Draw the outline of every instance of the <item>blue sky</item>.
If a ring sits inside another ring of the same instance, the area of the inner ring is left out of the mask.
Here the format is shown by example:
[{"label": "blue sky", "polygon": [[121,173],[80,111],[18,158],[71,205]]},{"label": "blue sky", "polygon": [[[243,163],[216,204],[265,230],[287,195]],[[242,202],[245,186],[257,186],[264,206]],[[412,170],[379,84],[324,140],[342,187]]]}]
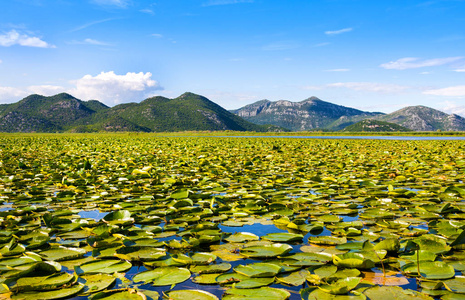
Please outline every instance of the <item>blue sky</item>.
[{"label": "blue sky", "polygon": [[420,1],[410,0],[371,1],[363,0],[287,0],[170,0],[148,1],[124,0],[10,0],[0,2],[0,103],[15,102],[32,93],[51,95],[65,91],[83,100],[97,99],[110,106],[126,102],[137,102],[154,95],[176,97],[186,91],[201,94],[228,109],[238,108],[261,99],[300,101],[312,96],[334,103],[370,111],[391,112],[409,105],[424,105],[465,116],[465,0]]}]

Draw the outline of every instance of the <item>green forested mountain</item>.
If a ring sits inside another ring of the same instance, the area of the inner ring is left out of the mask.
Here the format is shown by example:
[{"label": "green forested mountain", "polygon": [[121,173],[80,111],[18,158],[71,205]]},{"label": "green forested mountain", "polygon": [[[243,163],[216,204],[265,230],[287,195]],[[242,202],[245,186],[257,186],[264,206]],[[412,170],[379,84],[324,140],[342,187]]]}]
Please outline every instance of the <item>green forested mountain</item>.
[{"label": "green forested mountain", "polygon": [[82,101],[66,93],[62,93],[51,97],[36,95],[29,96],[16,103],[0,105],[0,132],[60,132],[127,131],[143,131],[148,132],[198,130],[272,131],[282,130],[276,126],[262,126],[251,123],[231,113],[204,97],[190,93],[186,93],[176,98],[172,99],[161,97],[155,97],[149,98],[139,103],[125,103],[111,108],[95,100],[87,101]]},{"label": "green forested mountain", "polygon": [[366,119],[346,127],[341,131],[348,132],[401,132],[412,131],[409,129],[404,127],[397,124],[376,120],[370,119]]},{"label": "green forested mountain", "polygon": [[[0,132],[77,132],[122,131],[157,132],[180,131],[212,131],[223,130],[246,131],[288,131],[286,127],[294,131],[307,130],[341,130],[345,128],[349,131],[401,131],[405,129],[416,131],[465,131],[465,119],[455,114],[449,114],[424,106],[407,107],[389,114],[367,112],[326,102],[314,97],[298,102],[282,100],[274,102],[263,100],[230,112],[206,98],[192,93],[185,93],[174,99],[157,96],[146,99],[139,103],[127,103],[109,107],[97,100],[83,101],[65,93],[52,96],[31,95],[15,103],[0,105]],[[369,119],[378,121],[360,122]]]}]

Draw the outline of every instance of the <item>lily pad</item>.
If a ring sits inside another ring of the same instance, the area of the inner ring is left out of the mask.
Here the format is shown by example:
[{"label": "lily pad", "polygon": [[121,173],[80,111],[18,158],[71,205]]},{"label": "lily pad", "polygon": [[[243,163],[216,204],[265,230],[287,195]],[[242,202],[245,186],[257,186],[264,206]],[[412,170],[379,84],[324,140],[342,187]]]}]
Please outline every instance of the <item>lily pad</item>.
[{"label": "lily pad", "polygon": [[115,290],[98,292],[89,299],[93,300],[145,300],[148,298],[142,292],[132,289],[121,289],[119,290]]},{"label": "lily pad", "polygon": [[108,223],[112,225],[128,225],[134,223],[134,218],[131,217],[131,213],[127,210],[121,210],[119,211],[115,211],[108,214],[102,219],[103,222]]},{"label": "lily pad", "polygon": [[233,270],[238,273],[245,275],[249,277],[272,277],[276,275],[280,272],[281,268],[280,266],[274,264],[266,263],[253,263],[255,264],[241,265],[238,266]]},{"label": "lily pad", "polygon": [[[445,262],[441,261],[436,261],[432,262],[428,261],[419,262],[419,268],[415,262],[408,264],[402,267],[402,271],[407,275],[421,275],[421,277],[432,280],[440,280],[453,278],[455,275],[455,271],[453,267]],[[418,268],[420,272],[420,274],[418,274]]]},{"label": "lily pad", "polygon": [[282,255],[283,255],[289,252],[293,249],[290,245],[286,244],[273,244],[269,245],[244,247],[240,251],[241,254],[247,257],[258,258],[267,258],[276,257]]},{"label": "lily pad", "polygon": [[455,293],[465,294],[465,277],[461,276],[457,276],[453,279],[451,279],[443,281],[443,283],[447,290],[448,290]]},{"label": "lily pad", "polygon": [[273,288],[269,287],[263,287],[255,289],[240,289],[234,288],[226,290],[225,295],[221,298],[224,300],[237,300],[241,299],[256,300],[284,300],[290,298],[290,293],[282,289]]},{"label": "lily pad", "polygon": [[333,264],[339,267],[350,268],[368,269],[373,268],[375,264],[372,260],[365,258],[362,254],[358,253],[350,252],[351,253],[347,253],[339,255],[334,255],[333,258]]},{"label": "lily pad", "polygon": [[150,283],[156,286],[172,285],[183,282],[190,278],[191,274],[189,270],[184,268],[172,267],[161,267],[153,270],[143,272],[138,274],[133,277],[133,282],[138,282],[142,281],[146,283]]},{"label": "lily pad", "polygon": [[343,244],[347,243],[347,238],[345,237],[325,236],[310,236],[308,240],[309,243],[311,243],[319,245],[336,245]]},{"label": "lily pad", "polygon": [[196,300],[218,300],[218,298],[214,295],[208,292],[200,290],[174,290],[166,293],[166,294],[169,299],[176,300],[183,300],[187,299]]},{"label": "lily pad", "polygon": [[221,273],[226,272],[230,270],[232,266],[228,263],[222,263],[218,264],[214,264],[205,266],[203,265],[191,266],[190,269],[191,272],[200,274],[219,273]]},{"label": "lily pad", "polygon": [[78,277],[83,280],[83,284],[85,285],[84,289],[81,292],[82,295],[89,295],[87,294],[98,292],[108,288],[109,287],[115,283],[116,279],[115,277],[110,275],[104,274],[85,274]]},{"label": "lily pad", "polygon": [[84,256],[85,253],[86,255],[86,250],[79,248],[78,248],[56,247],[58,248],[54,248],[40,252],[39,254],[43,259],[53,261],[60,261],[80,258]]},{"label": "lily pad", "polygon": [[102,273],[111,274],[115,272],[123,272],[128,270],[132,267],[131,263],[126,261],[116,260],[106,259],[108,260],[96,260],[85,263],[79,266],[74,267],[77,274],[91,274]]},{"label": "lily pad", "polygon": [[12,296],[12,300],[13,299],[41,300],[58,299],[70,297],[79,293],[85,286],[79,283],[67,288],[62,288],[57,290],[47,291],[41,291],[25,292],[16,294]]},{"label": "lily pad", "polygon": [[384,300],[398,299],[403,300],[433,300],[433,298],[423,294],[410,290],[395,286],[374,286],[364,291],[363,294],[367,296],[369,299]]},{"label": "lily pad", "polygon": [[235,288],[247,289],[256,288],[267,286],[271,284],[275,281],[275,277],[265,277],[263,278],[250,278],[242,280],[234,285]]},{"label": "lily pad", "polygon": [[287,274],[281,275],[276,278],[277,282],[278,282],[293,286],[297,286],[301,285],[305,283],[307,276],[311,273],[307,270],[300,270]]},{"label": "lily pad", "polygon": [[55,289],[68,283],[73,280],[74,276],[70,274],[66,273],[58,273],[51,275],[47,276],[35,277],[24,277],[17,280],[16,284],[13,288],[19,291],[30,291],[34,290],[38,291],[45,290],[50,290]]},{"label": "lily pad", "polygon": [[294,242],[299,241],[303,239],[303,235],[299,234],[289,233],[270,233],[262,237],[262,239],[269,240],[275,242]]},{"label": "lily pad", "polygon": [[320,285],[318,288],[319,288],[325,292],[332,294],[339,295],[345,294],[354,289],[361,282],[362,278],[360,277],[346,277],[348,278],[341,279],[329,284]]},{"label": "lily pad", "polygon": [[252,233],[246,232],[240,232],[229,236],[224,239],[225,240],[229,242],[243,242],[248,241],[259,240],[259,237],[256,235]]}]

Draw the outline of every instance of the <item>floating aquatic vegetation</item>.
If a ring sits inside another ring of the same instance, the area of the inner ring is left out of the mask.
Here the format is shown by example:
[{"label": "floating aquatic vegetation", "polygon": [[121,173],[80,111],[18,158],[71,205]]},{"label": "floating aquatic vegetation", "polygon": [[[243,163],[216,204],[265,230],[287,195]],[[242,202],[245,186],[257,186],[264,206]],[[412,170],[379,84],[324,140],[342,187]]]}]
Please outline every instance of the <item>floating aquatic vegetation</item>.
[{"label": "floating aquatic vegetation", "polygon": [[[465,141],[306,140],[265,138],[259,139],[180,137],[120,134],[113,135],[0,135],[0,297],[16,299],[71,299],[77,295],[94,299],[243,299],[334,299],[340,297],[351,299],[375,298],[380,295],[397,299],[441,297],[448,300],[462,295],[465,264]],[[417,279],[419,288],[410,283]]]}]

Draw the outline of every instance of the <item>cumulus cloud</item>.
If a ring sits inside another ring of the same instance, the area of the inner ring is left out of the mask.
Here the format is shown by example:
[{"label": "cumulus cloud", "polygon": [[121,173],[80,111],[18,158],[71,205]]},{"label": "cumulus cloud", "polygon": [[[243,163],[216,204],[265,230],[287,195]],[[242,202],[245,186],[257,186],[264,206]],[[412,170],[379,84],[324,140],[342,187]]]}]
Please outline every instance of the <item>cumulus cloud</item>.
[{"label": "cumulus cloud", "polygon": [[9,47],[15,45],[30,47],[47,48],[55,48],[55,46],[48,43],[44,41],[38,37],[31,36],[27,34],[21,34],[14,29],[10,31],[1,35],[0,36],[0,46]]},{"label": "cumulus cloud", "polygon": [[423,94],[430,95],[440,96],[457,97],[465,97],[465,85],[461,85],[457,86],[453,86],[444,88],[436,89],[432,89],[424,91]]},{"label": "cumulus cloud", "polygon": [[102,72],[96,76],[86,75],[79,79],[70,82],[75,87],[66,87],[55,85],[37,85],[19,88],[17,87],[4,87],[0,86],[0,103],[8,103],[15,102],[31,94],[37,94],[46,96],[50,96],[65,92],[83,100],[98,100],[110,106],[124,102],[137,102],[151,96],[155,95],[155,91],[162,90],[157,81],[153,80],[150,72],[145,73],[141,72],[139,73],[129,72],[124,75],[118,75],[112,71],[108,72]]},{"label": "cumulus cloud", "polygon": [[124,75],[118,75],[111,71],[109,72],[102,72],[96,76],[88,75],[72,82],[77,86],[69,91],[69,92],[76,97],[85,100],[97,99],[110,106],[124,102],[139,101],[149,96],[153,95],[154,91],[162,89],[158,83],[158,82],[152,79],[152,73],[149,72],[145,73],[142,72],[138,73],[129,72]]},{"label": "cumulus cloud", "polygon": [[326,87],[333,88],[331,87],[340,88],[345,88],[357,91],[371,92],[389,94],[402,92],[407,90],[411,87],[392,84],[377,83],[367,82],[341,82],[337,83],[326,84]]},{"label": "cumulus cloud", "polygon": [[453,63],[463,59],[465,57],[454,57],[438,58],[432,59],[422,60],[418,58],[410,57],[406,57],[397,60],[386,63],[380,65],[380,67],[387,69],[403,70],[410,69],[426,67],[431,67],[445,65]]},{"label": "cumulus cloud", "polygon": [[10,103],[15,102],[23,98],[29,94],[24,90],[12,87],[4,87],[0,86],[0,103]]},{"label": "cumulus cloud", "polygon": [[65,91],[65,88],[61,86],[49,85],[37,85],[33,86],[29,86],[27,89],[30,93],[37,94],[45,96],[50,96],[58,94]]},{"label": "cumulus cloud", "polygon": [[36,86],[31,86],[23,88],[11,87],[0,87],[0,103],[9,103],[16,102],[27,96],[31,94],[37,94],[45,96],[50,96],[67,91],[64,87],[60,86],[50,85],[34,85]]},{"label": "cumulus cloud", "polygon": [[325,34],[328,35],[336,35],[349,32],[353,30],[353,28],[343,28],[343,29],[332,31],[325,31]]}]

